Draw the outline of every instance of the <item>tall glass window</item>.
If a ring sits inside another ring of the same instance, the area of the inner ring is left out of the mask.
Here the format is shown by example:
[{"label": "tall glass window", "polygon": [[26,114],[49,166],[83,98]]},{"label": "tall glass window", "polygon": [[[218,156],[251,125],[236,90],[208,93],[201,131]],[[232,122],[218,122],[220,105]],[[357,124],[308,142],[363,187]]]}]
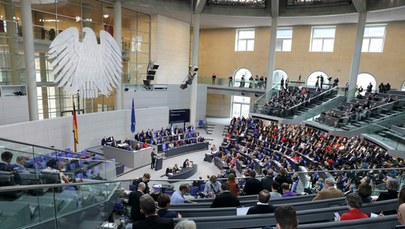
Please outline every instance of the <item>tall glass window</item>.
[{"label": "tall glass window", "polygon": [[[52,73],[52,68],[48,59],[49,46],[56,36],[69,27],[76,27],[80,32],[85,27],[91,28],[98,38],[101,29],[114,35],[114,5],[95,0],[48,0],[46,1],[32,1],[32,16],[35,52],[35,73],[37,84],[39,118],[46,119],[71,114],[72,106],[72,99],[75,99],[77,108],[80,104],[80,113],[86,113],[97,112],[100,104],[110,110],[114,108],[114,91],[108,99],[103,96],[90,100],[69,96],[53,82],[55,77]],[[151,19],[149,15],[122,8],[122,46],[123,70],[122,83],[141,83],[145,76],[148,63],[150,59],[150,27]],[[22,28],[20,5],[19,1],[0,1],[0,83],[14,85],[24,85],[26,80],[25,73],[24,54],[21,46]],[[83,39],[83,33],[79,32],[79,39]]]},{"label": "tall glass window", "polygon": [[364,36],[362,46],[362,52],[383,52],[383,51],[385,36],[386,25],[366,25],[364,33]]},{"label": "tall glass window", "polygon": [[292,41],[293,29],[291,28],[278,28],[277,30],[276,47],[276,51],[289,52],[291,51]]},{"label": "tall glass window", "polygon": [[250,97],[238,96],[232,96],[232,112],[231,117],[248,117],[249,113],[250,105]]},{"label": "tall glass window", "polygon": [[333,52],[334,48],[334,43],[336,27],[334,26],[330,26],[326,27],[312,27],[311,39],[310,50],[312,52]]},{"label": "tall glass window", "polygon": [[255,31],[254,29],[237,29],[236,32],[235,47],[235,51],[254,51],[254,47]]}]

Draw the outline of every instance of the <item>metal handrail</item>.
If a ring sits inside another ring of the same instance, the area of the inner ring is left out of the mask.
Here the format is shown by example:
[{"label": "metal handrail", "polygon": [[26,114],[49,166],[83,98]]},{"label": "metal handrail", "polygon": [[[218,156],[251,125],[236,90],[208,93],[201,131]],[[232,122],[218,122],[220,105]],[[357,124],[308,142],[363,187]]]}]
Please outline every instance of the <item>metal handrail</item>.
[{"label": "metal handrail", "polygon": [[319,97],[327,93],[328,92],[332,91],[332,90],[337,88],[337,86],[333,87],[315,96],[310,98],[306,101],[304,101],[291,107],[286,110],[289,111],[290,111],[301,105],[307,103],[305,102],[310,102],[310,101]]},{"label": "metal handrail", "polygon": [[[397,102],[401,101],[405,101],[405,99],[399,99],[401,100],[396,100],[389,103],[380,105],[373,108],[369,110],[369,112],[373,111],[373,110],[381,108],[381,107],[396,103]],[[346,115],[340,118],[342,118],[342,119],[351,117],[352,116],[357,115],[355,114],[349,114],[347,115]]]},{"label": "metal handrail", "polygon": [[[13,191],[20,191],[32,189],[55,188],[61,187],[76,186],[96,185],[113,183],[126,182],[131,182],[135,179],[125,179],[123,180],[112,180],[106,181],[84,182],[73,183],[47,184],[23,185],[8,186],[4,186],[0,187],[0,192]],[[337,170],[318,170],[298,171],[292,172],[297,174],[306,173],[315,173],[324,172],[335,173],[350,172],[371,171],[382,170],[386,171],[397,170],[405,170],[405,167],[399,168],[383,168],[361,169]],[[200,181],[200,179],[171,179],[170,182],[177,182],[181,181],[185,182]],[[169,182],[169,180],[155,179],[157,180],[149,180],[152,182]],[[248,179],[248,177],[237,177],[237,179]],[[225,180],[228,178],[218,178],[218,180]]]}]

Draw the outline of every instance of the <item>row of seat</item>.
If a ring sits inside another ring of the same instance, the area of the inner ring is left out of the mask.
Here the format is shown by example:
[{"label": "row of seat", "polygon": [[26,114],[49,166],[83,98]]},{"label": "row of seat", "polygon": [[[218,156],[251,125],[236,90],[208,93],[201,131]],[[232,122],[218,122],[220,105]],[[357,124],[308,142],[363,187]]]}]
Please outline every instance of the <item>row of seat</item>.
[{"label": "row of seat", "polygon": [[[276,224],[275,218],[274,214],[259,214],[255,215],[250,215],[236,216],[238,215],[199,217],[183,217],[195,221],[199,229],[221,228],[225,229],[230,228],[251,228],[267,226]],[[341,214],[348,211],[347,206],[338,206],[336,207],[331,207],[301,210],[297,210],[297,217],[301,225],[302,224],[328,222],[332,224],[334,219],[334,212],[337,212]],[[396,199],[390,200],[366,204],[362,207],[362,211],[367,214],[396,209],[397,200]],[[389,228],[395,226],[398,222],[391,221],[393,216],[385,216],[378,220],[385,221],[387,225],[378,228]],[[179,219],[175,219],[175,223],[179,221]],[[316,228],[314,227],[304,227],[307,228]],[[343,222],[335,222],[339,224]],[[389,223],[391,227],[387,227]],[[322,229],[326,227],[318,227]]]}]

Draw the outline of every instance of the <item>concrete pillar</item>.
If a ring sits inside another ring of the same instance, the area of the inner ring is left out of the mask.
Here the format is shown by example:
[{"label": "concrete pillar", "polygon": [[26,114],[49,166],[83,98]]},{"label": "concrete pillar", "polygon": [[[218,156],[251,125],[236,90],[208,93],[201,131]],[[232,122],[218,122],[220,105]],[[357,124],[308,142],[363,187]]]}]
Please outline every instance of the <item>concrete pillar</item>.
[{"label": "concrete pillar", "polygon": [[[41,88],[42,98],[43,116],[44,119],[49,119],[49,114],[48,97],[47,88],[46,86],[42,86]],[[40,66],[40,70],[41,80],[42,83],[47,82],[47,75],[46,62],[46,58],[45,53],[39,53]],[[55,101],[58,103],[58,100]]]},{"label": "concrete pillar", "polygon": [[268,93],[272,90],[273,82],[273,74],[275,66],[276,43],[277,27],[278,21],[278,17],[273,15],[272,20],[271,26],[270,43],[269,49],[268,66],[268,74],[266,88],[266,101],[270,100],[272,94]]},{"label": "concrete pillar", "polygon": [[[122,51],[122,41],[121,43],[122,35],[122,13],[121,0],[116,0],[114,6],[114,38],[119,46]],[[119,110],[123,108],[122,95],[123,95],[122,84],[122,75],[121,77],[116,88],[115,99],[115,110]]]},{"label": "concrete pillar", "polygon": [[[199,45],[199,41],[200,19],[200,14],[194,14],[193,27],[193,38],[192,59],[192,65],[197,66],[198,66]],[[197,103],[198,81],[198,73],[197,73],[194,78],[193,82],[191,86],[191,90],[190,109],[190,124],[192,125],[196,125],[196,121],[197,114],[196,116],[197,108]]]},{"label": "concrete pillar", "polygon": [[353,99],[355,95],[355,91],[357,82],[357,78],[359,73],[359,69],[361,54],[362,44],[364,36],[365,25],[366,23],[367,13],[368,12],[364,11],[359,13],[356,36],[355,45],[352,58],[352,63],[350,73],[349,83],[349,87],[347,97],[347,101],[349,101]]},{"label": "concrete pillar", "polygon": [[7,21],[7,41],[9,48],[9,57],[10,65],[8,66],[10,69],[10,76],[11,82],[14,86],[15,85],[21,84],[19,75],[17,71],[21,66],[18,66],[18,48],[17,39],[18,33],[17,26],[18,26],[15,13],[14,5],[12,0],[7,1],[10,4],[5,4],[5,17]]},{"label": "concrete pillar", "polygon": [[25,69],[26,73],[27,91],[29,107],[29,116],[31,121],[38,120],[38,111],[37,88],[36,77],[34,48],[33,31],[32,17],[31,0],[26,0],[24,1],[20,1],[22,19],[23,41],[24,47]]}]

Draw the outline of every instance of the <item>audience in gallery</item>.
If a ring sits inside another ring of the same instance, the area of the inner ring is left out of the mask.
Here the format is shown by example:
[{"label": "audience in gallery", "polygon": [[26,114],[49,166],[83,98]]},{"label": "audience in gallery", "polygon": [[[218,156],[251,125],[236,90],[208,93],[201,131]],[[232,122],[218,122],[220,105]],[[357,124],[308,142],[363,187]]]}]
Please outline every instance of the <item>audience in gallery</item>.
[{"label": "audience in gallery", "polygon": [[268,190],[264,189],[258,193],[258,201],[256,205],[257,206],[250,207],[247,213],[247,215],[254,214],[259,214],[274,213],[275,209],[275,207],[270,204],[271,196]]},{"label": "audience in gallery", "polygon": [[0,171],[12,171],[13,169],[12,165],[11,164],[12,159],[13,155],[12,153],[8,151],[4,151],[1,155],[0,167]]},{"label": "audience in gallery", "polygon": [[206,197],[215,197],[215,195],[219,194],[221,189],[221,183],[218,181],[216,176],[214,175],[213,174],[207,182],[206,182],[203,193]]},{"label": "audience in gallery", "polygon": [[220,193],[217,195],[215,197],[211,205],[211,208],[233,207],[238,207],[240,206],[240,202],[238,198],[234,194],[230,192],[229,187],[230,186],[226,183],[223,183],[221,186],[221,193]]},{"label": "audience in gallery", "polygon": [[352,220],[359,219],[368,218],[367,214],[363,213],[360,209],[362,206],[362,202],[361,198],[358,194],[354,193],[351,193],[346,196],[346,203],[350,211],[341,215],[340,218],[335,219],[338,221]]},{"label": "audience in gallery", "polygon": [[261,187],[261,183],[258,179],[254,178],[256,177],[256,173],[254,170],[250,170],[249,173],[249,178],[246,180],[243,192],[246,195],[253,195],[260,194],[258,193],[262,190]]},{"label": "audience in gallery", "polygon": [[285,197],[292,197],[297,195],[294,191],[290,190],[290,185],[287,183],[283,183],[282,182],[281,187],[283,193],[282,195],[283,199]]},{"label": "audience in gallery", "polygon": [[170,204],[187,203],[191,203],[193,202],[185,198],[185,196],[188,192],[189,193],[190,188],[189,184],[181,184],[179,188],[180,189],[176,191],[172,194]]},{"label": "audience in gallery", "polygon": [[147,228],[152,229],[156,228],[157,229],[172,229],[174,228],[174,224],[173,219],[169,218],[163,218],[159,217],[156,213],[156,205],[154,199],[149,195],[145,195],[141,196],[139,201],[141,210],[144,214],[146,218],[146,219],[134,222],[132,229],[142,229]]},{"label": "audience in gallery", "polygon": [[145,219],[145,215],[141,212],[140,201],[141,195],[143,197],[146,186],[147,185],[143,182],[139,182],[137,185],[137,189],[133,191],[129,194],[128,201],[128,205],[131,206],[131,210],[130,215],[132,222],[134,222]]},{"label": "audience in gallery", "polygon": [[334,187],[335,186],[335,182],[334,178],[327,178],[325,181],[325,189],[320,191],[316,197],[312,200],[322,200],[334,198],[342,197],[343,195],[342,191]]},{"label": "audience in gallery", "polygon": [[368,180],[365,182],[361,182],[363,183],[359,184],[357,193],[361,198],[363,203],[369,203],[373,200],[371,196],[372,192],[372,186],[370,185]]},{"label": "audience in gallery", "polygon": [[400,205],[398,209],[397,215],[398,221],[399,221],[401,225],[405,225],[405,203],[404,203]]},{"label": "audience in gallery", "polygon": [[315,93],[312,95],[308,89],[304,88],[300,89],[299,87],[285,87],[287,88],[282,87],[282,90],[278,91],[279,92],[275,96],[271,98],[271,100],[265,103],[265,106],[272,108],[288,109],[298,104],[309,100],[311,96],[315,96],[318,92],[316,91],[312,92]]},{"label": "audience in gallery", "polygon": [[174,229],[197,229],[196,223],[192,220],[187,219],[183,219],[177,223]]},{"label": "audience in gallery", "polygon": [[227,178],[227,183],[229,187],[229,191],[236,196],[239,196],[240,194],[238,184],[236,182],[236,177],[234,173],[230,173]]},{"label": "audience in gallery", "polygon": [[133,181],[132,184],[133,185],[137,187],[139,183],[143,182],[145,185],[145,189],[143,191],[144,193],[149,194],[151,190],[150,189],[148,185],[149,182],[151,177],[149,173],[144,173],[143,176]]},{"label": "audience in gallery", "polygon": [[262,190],[266,189],[267,190],[272,190],[272,188],[274,180],[274,171],[271,169],[267,169],[269,170],[265,170],[262,172],[267,171],[267,173],[264,178],[261,179],[261,186]]},{"label": "audience in gallery", "polygon": [[281,207],[277,207],[274,213],[276,220],[276,228],[279,229],[296,229],[298,225],[298,220],[296,216],[296,211],[294,207],[292,206],[279,206]]},{"label": "audience in gallery", "polygon": [[376,109],[379,107],[395,101],[399,101],[397,97],[394,98],[390,95],[381,95],[377,93],[369,93],[364,96],[360,94],[357,96],[357,100],[355,100],[348,104],[343,104],[339,106],[335,109],[330,110],[321,112],[321,115],[337,118],[342,122],[345,117],[349,120],[353,120],[360,121],[369,118],[371,111]]},{"label": "audience in gallery", "polygon": [[181,215],[180,214],[173,211],[168,210],[170,206],[170,196],[164,193],[162,193],[157,197],[158,209],[157,213],[160,217],[165,218],[180,218]]},{"label": "audience in gallery", "polygon": [[274,181],[272,185],[271,191],[270,194],[270,199],[275,200],[275,199],[279,199],[283,198],[280,192],[278,191],[281,189],[280,184],[276,181]]}]

